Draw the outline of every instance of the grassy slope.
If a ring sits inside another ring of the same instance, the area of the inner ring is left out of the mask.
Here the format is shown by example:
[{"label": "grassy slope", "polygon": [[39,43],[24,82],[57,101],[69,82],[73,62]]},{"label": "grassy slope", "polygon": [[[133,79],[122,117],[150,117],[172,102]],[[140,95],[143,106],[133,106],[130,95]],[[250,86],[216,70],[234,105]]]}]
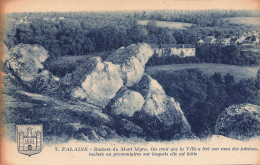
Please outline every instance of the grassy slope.
[{"label": "grassy slope", "polygon": [[[109,117],[100,111],[102,110],[95,106],[82,102],[74,102],[67,100],[59,100],[55,98],[38,94],[21,91],[17,91],[16,93],[8,94],[4,94],[4,104],[5,108],[3,112],[5,116],[5,124],[7,129],[6,134],[10,139],[15,140],[15,124],[37,124],[41,123],[45,129],[44,134],[44,141],[48,142],[51,138],[53,140],[64,141],[69,140],[73,135],[73,125],[77,124],[81,126],[87,125],[88,127],[93,129],[98,126],[109,122]],[[69,132],[72,131],[72,133]]]},{"label": "grassy slope", "polygon": [[213,74],[216,72],[218,72],[222,74],[226,74],[228,73],[234,76],[235,80],[237,81],[243,79],[251,78],[255,78],[259,67],[257,66],[240,66],[221,64],[215,64],[203,63],[201,64],[175,64],[169,65],[151,66],[147,66],[146,68],[146,72],[149,74],[153,74],[157,72],[164,71],[174,71],[178,70],[191,69],[196,68],[202,71],[206,74],[212,75]]},{"label": "grassy slope", "polygon": [[254,25],[260,25],[260,17],[230,17],[226,18],[223,18],[223,20],[228,20],[231,22],[229,23],[239,24]]}]

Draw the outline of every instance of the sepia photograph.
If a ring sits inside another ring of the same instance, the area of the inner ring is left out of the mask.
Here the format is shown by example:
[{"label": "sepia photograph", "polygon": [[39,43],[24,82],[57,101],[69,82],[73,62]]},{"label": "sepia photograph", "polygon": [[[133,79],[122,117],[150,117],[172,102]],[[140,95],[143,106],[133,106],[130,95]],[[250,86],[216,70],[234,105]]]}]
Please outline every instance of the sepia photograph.
[{"label": "sepia photograph", "polygon": [[77,0],[73,1],[65,0],[9,0],[2,0],[1,5],[1,47],[1,85],[0,164],[132,164],[260,164],[260,130],[260,2],[256,0],[148,0],[141,1],[133,0]]}]

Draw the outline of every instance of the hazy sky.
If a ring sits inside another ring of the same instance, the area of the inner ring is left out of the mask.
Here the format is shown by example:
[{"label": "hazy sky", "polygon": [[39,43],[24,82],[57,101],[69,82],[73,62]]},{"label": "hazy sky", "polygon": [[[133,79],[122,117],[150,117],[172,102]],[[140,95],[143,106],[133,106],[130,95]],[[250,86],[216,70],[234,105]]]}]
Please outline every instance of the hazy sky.
[{"label": "hazy sky", "polygon": [[260,0],[2,0],[3,12],[7,13],[14,12],[24,12],[35,11],[39,12],[50,11],[96,11],[127,10],[137,10],[160,9],[212,9],[260,9]]}]

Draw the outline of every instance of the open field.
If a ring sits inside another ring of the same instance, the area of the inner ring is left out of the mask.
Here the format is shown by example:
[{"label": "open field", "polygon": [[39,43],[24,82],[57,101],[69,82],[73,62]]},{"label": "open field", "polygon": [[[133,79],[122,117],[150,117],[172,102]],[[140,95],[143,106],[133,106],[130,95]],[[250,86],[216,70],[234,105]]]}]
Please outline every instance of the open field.
[{"label": "open field", "polygon": [[228,20],[231,22],[229,23],[239,24],[254,25],[260,25],[260,17],[230,17],[226,18],[223,18],[223,20]]},{"label": "open field", "polygon": [[210,75],[214,74],[216,72],[223,74],[227,74],[228,73],[234,76],[235,80],[238,81],[242,79],[252,78],[256,78],[259,66],[237,66],[233,65],[217,64],[206,63],[203,63],[199,64],[175,64],[169,65],[151,66],[147,66],[145,71],[149,74],[153,74],[162,71],[174,71],[188,69],[198,69],[202,71],[203,71],[203,73]]},{"label": "open field", "polygon": [[[181,22],[177,22],[161,21],[154,21],[156,22],[158,27],[162,27],[165,28],[167,27],[173,29],[180,29],[184,30],[189,28],[194,24]],[[152,21],[150,20],[140,20],[139,19],[138,24],[143,25],[147,25],[149,21]]]}]

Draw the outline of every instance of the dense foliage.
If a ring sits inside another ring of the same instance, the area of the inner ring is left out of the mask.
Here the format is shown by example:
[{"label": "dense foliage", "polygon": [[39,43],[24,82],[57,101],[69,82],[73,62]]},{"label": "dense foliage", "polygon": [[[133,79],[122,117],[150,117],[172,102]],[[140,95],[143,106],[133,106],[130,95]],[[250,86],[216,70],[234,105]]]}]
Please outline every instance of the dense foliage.
[{"label": "dense foliage", "polygon": [[[4,41],[8,48],[11,48],[19,43],[38,44],[42,46],[48,50],[51,57],[60,57],[66,55],[85,55],[94,52],[101,52],[114,50],[122,46],[127,46],[133,43],[141,42],[161,44],[196,44],[198,39],[211,35],[221,38],[228,36],[237,36],[244,32],[251,31],[258,28],[253,26],[243,25],[238,25],[230,24],[226,21],[221,20],[221,18],[231,16],[257,16],[254,11],[218,11],[210,10],[208,11],[165,11],[143,12],[138,11],[132,12],[103,12],[98,13],[88,12],[54,13],[56,12],[44,13],[14,13],[6,15],[6,29]],[[184,30],[178,29],[162,28],[158,27],[155,21],[150,21],[146,27],[139,25],[137,21],[143,19],[188,22],[195,24],[191,28]]]},{"label": "dense foliage", "polygon": [[193,69],[189,70],[186,70],[170,72],[170,71],[159,72],[150,76],[154,78],[161,84],[168,95],[174,97],[181,105],[182,110],[183,110],[195,134],[199,136],[206,136],[214,133],[215,124],[219,114],[226,108],[233,104],[250,103],[259,105],[260,94],[260,90],[259,86],[260,78],[259,73],[257,79],[245,79],[238,82],[234,82],[234,77],[229,74],[223,76],[219,73],[215,73],[214,75],[210,76],[205,75],[200,71]]}]

